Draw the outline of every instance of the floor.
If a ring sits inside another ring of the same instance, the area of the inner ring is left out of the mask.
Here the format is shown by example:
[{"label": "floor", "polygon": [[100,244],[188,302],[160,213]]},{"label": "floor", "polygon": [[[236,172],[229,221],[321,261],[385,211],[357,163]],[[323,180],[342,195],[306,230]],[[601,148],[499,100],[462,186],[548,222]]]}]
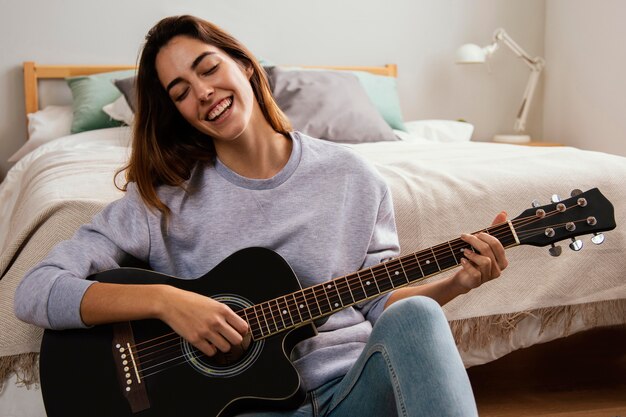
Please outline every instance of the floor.
[{"label": "floor", "polygon": [[626,326],[612,328],[596,329],[551,342],[514,352],[492,363],[474,367],[468,369],[481,417],[521,417],[525,416],[546,417],[626,417]]}]

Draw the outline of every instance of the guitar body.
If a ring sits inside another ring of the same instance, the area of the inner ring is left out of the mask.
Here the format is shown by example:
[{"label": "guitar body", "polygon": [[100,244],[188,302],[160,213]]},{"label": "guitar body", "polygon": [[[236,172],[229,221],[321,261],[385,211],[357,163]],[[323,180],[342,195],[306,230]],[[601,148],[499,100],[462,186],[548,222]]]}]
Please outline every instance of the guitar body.
[{"label": "guitar body", "polygon": [[[141,410],[132,410],[129,401],[124,395],[126,378],[118,372],[114,358],[117,351],[114,339],[117,325],[101,325],[89,329],[45,331],[40,353],[40,372],[44,404],[49,417],[91,416],[98,417],[201,415],[225,417],[246,410],[265,408],[295,408],[303,401],[305,393],[300,390],[300,378],[288,357],[296,343],[316,334],[314,326],[309,324],[294,330],[253,342],[244,355],[232,364],[215,364],[180,338],[176,342],[170,335],[173,331],[159,320],[143,320],[130,323],[135,344],[142,349],[154,340],[156,345],[151,354],[141,361],[143,372],[141,384],[147,400]],[[248,248],[231,255],[203,277],[193,280],[184,280],[136,268],[122,268],[97,274],[89,278],[102,282],[145,284],[163,283],[212,297],[230,305],[234,310],[300,290],[300,285],[289,265],[277,254],[264,248]],[[160,356],[164,362],[179,365],[154,367],[149,360]],[[162,340],[168,340],[162,345],[178,351],[165,357],[158,343]],[[131,388],[136,391],[137,383]]]}]

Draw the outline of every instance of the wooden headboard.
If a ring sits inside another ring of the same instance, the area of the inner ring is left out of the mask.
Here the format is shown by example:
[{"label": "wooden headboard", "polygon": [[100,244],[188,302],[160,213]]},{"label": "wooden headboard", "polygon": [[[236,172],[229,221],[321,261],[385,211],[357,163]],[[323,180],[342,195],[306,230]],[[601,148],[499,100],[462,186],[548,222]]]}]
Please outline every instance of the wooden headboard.
[{"label": "wooden headboard", "polygon": [[[39,111],[38,81],[42,79],[62,79],[68,77],[85,75],[122,70],[136,69],[135,66],[113,65],[101,66],[69,65],[40,65],[30,61],[23,64],[24,78],[25,108],[27,114]],[[303,66],[307,68],[313,68],[337,70],[355,70],[369,72],[374,74],[395,77],[397,76],[397,64],[388,64],[383,66]]]}]

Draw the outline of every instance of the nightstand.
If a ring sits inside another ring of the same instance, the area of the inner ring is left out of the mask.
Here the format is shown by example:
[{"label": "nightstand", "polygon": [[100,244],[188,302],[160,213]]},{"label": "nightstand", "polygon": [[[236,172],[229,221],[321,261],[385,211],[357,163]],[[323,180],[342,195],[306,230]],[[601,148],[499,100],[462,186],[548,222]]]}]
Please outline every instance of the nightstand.
[{"label": "nightstand", "polygon": [[552,142],[545,142],[535,141],[525,142],[513,143],[501,142],[493,141],[490,143],[505,144],[517,145],[524,146],[547,147],[554,147],[565,146],[564,144]]}]

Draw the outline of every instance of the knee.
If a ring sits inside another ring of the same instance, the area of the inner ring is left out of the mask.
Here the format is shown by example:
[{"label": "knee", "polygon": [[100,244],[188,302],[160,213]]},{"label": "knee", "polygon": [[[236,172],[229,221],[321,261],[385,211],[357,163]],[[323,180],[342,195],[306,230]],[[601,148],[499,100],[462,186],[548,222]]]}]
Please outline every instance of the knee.
[{"label": "knee", "polygon": [[378,320],[377,325],[387,328],[392,327],[398,327],[400,330],[415,327],[417,323],[422,326],[448,326],[447,320],[440,305],[434,300],[428,297],[422,296],[415,296],[400,300],[394,303],[385,310]]}]

